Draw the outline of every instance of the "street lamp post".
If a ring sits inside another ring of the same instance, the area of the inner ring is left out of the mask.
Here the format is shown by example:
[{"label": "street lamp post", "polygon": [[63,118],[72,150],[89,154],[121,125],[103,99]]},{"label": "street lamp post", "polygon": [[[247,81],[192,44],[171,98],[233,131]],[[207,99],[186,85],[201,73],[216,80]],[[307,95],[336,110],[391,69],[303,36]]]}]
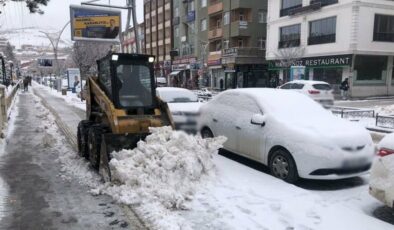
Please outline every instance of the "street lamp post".
[{"label": "street lamp post", "polygon": [[1,83],[5,84],[6,78],[6,72],[4,58],[3,56],[0,56],[0,59],[1,63],[0,61],[1,67],[0,65],[1,70],[2,76],[1,75],[3,82]]},{"label": "street lamp post", "polygon": [[9,63],[10,69],[10,77],[7,79],[6,80],[5,85],[8,86],[9,86],[10,82],[10,79],[12,79],[13,73],[13,65],[14,65],[12,61],[7,62]]},{"label": "street lamp post", "polygon": [[68,25],[71,22],[69,21],[68,21],[59,32],[51,33],[40,31],[39,32],[43,33],[49,39],[53,49],[55,61],[56,66],[55,68],[55,72],[56,76],[59,76],[60,74],[58,58],[58,46],[60,39],[61,36],[65,29]]}]

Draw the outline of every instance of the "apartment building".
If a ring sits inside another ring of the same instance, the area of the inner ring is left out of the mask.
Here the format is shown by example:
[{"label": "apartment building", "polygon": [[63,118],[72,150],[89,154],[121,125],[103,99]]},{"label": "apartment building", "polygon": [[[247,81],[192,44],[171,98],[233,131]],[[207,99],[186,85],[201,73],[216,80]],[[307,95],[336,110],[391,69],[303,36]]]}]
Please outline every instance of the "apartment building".
[{"label": "apartment building", "polygon": [[172,17],[173,19],[172,10],[172,0],[144,0],[144,41],[145,45],[143,51],[144,53],[156,56],[155,73],[156,77],[161,77],[166,76],[171,73],[170,56],[170,52],[172,48],[173,39],[172,26]]},{"label": "apartment building", "polygon": [[200,40],[205,38],[198,33],[196,23],[198,13],[196,10],[199,6],[196,4],[201,0],[186,0],[184,1],[178,0],[173,2],[173,32],[174,36],[173,43],[173,50],[177,51],[177,55],[172,62],[172,70],[168,80],[171,86],[181,87],[193,89],[197,88],[201,85],[202,77],[200,69],[201,62],[200,59],[199,50]]},{"label": "apartment building", "polygon": [[[122,42],[123,53],[138,53],[137,50],[137,41],[135,38],[135,34],[134,29],[133,27],[121,33],[123,37]],[[144,23],[140,23],[137,27],[138,38],[139,46],[140,48],[139,53],[144,53],[145,51],[145,47],[144,40],[145,42],[144,33]]]},{"label": "apartment building", "polygon": [[386,0],[268,0],[268,16],[267,47],[266,58],[269,62],[270,73],[277,76],[285,81],[301,78],[326,81],[333,85],[335,91],[339,93],[339,84],[347,77],[350,81],[350,94],[354,97],[363,97],[385,95],[394,95],[393,69],[394,61],[394,1]]},{"label": "apartment building", "polygon": [[266,25],[267,7],[267,1],[241,0],[208,0],[206,18],[200,18],[201,29],[205,29],[205,23],[208,34],[207,63],[211,77],[211,84],[213,88],[223,89],[245,87],[263,87],[267,85],[268,81],[268,73],[265,58]]}]

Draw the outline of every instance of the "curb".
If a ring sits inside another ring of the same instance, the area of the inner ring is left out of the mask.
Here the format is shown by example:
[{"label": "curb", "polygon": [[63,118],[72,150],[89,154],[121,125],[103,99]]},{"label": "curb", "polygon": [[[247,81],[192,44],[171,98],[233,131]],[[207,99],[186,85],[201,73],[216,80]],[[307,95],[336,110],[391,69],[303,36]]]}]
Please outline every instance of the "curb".
[{"label": "curb", "polygon": [[[46,108],[56,117],[55,121],[59,128],[64,134],[65,135],[67,140],[72,147],[75,151],[78,151],[77,142],[77,136],[73,134],[73,133],[68,127],[61,119],[57,112],[47,103],[44,97],[35,91],[33,87],[32,86],[33,94],[37,96],[41,99],[41,102],[44,106]],[[120,206],[124,212],[125,216],[127,216],[129,222],[133,224],[132,229],[143,230],[149,230],[149,229],[139,216],[136,213],[129,205],[121,204],[120,205]]]}]

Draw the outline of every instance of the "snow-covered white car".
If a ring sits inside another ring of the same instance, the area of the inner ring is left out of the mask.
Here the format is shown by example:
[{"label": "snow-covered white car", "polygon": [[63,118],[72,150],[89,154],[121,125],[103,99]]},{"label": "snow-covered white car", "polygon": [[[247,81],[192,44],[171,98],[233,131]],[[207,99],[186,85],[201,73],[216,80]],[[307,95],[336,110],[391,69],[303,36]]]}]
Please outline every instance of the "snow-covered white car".
[{"label": "snow-covered white car", "polygon": [[196,133],[197,118],[199,114],[198,112],[201,105],[203,104],[199,102],[197,95],[188,89],[172,87],[161,87],[156,89],[157,95],[160,99],[167,103],[171,112],[176,128],[182,130],[192,133]]},{"label": "snow-covered white car", "polygon": [[227,139],[224,145],[225,149],[269,166],[273,175],[291,183],[295,182],[299,177],[313,179],[337,179],[355,177],[367,172],[370,168],[374,154],[374,147],[371,136],[367,130],[358,125],[337,117],[307,96],[291,91],[277,89],[257,88],[255,89],[236,89],[222,92],[200,108],[199,130],[204,138],[224,135]]},{"label": "snow-covered white car", "polygon": [[334,99],[333,90],[330,84],[326,82],[321,81],[303,80],[295,80],[286,83],[278,87],[281,89],[293,90],[306,95],[310,97],[324,106],[332,106],[334,102]]},{"label": "snow-covered white car", "polygon": [[390,207],[394,209],[394,133],[385,136],[381,141],[378,146],[378,158],[374,162],[371,170],[369,191],[371,195],[385,204]]}]

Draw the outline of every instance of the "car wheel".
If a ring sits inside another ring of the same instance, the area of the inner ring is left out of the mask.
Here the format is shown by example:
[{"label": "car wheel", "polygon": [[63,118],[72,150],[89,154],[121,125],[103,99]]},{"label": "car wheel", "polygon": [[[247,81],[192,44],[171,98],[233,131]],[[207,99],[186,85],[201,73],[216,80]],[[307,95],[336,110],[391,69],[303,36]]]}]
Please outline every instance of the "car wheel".
[{"label": "car wheel", "polygon": [[87,120],[83,120],[78,124],[77,135],[78,153],[79,156],[83,157],[87,157],[88,153],[88,146],[87,142],[88,136],[88,131],[93,122]]},{"label": "car wheel", "polygon": [[203,130],[202,128],[201,134],[202,138],[206,139],[207,138],[213,138],[214,136],[212,132],[209,128],[204,128]]},{"label": "car wheel", "polygon": [[298,174],[296,165],[293,158],[292,157],[289,152],[283,149],[276,149],[272,154],[270,161],[269,167],[272,175],[289,183],[295,183],[298,179]]},{"label": "car wheel", "polygon": [[102,135],[104,132],[101,126],[99,125],[93,125],[89,130],[88,137],[89,153],[88,157],[92,167],[95,169],[99,169],[100,157],[100,151],[101,145]]}]

